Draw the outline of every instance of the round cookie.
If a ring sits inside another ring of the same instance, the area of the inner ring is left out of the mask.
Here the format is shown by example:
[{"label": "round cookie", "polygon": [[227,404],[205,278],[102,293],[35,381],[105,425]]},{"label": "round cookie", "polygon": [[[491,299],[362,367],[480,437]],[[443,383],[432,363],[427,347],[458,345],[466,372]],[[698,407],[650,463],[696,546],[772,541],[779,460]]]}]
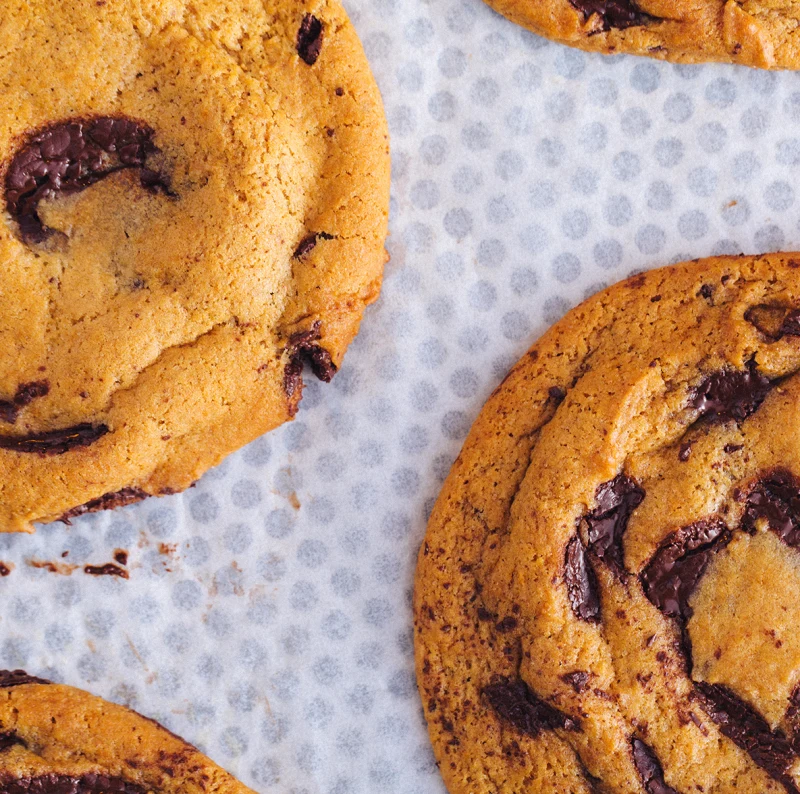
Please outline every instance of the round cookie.
[{"label": "round cookie", "polygon": [[686,63],[714,61],[735,63],[767,69],[800,69],[800,45],[795,34],[797,14],[791,3],[757,0],[745,2],[738,0],[528,0],[485,0],[498,12],[535,33],[581,49],[609,54],[627,53]]},{"label": "round cookie", "polygon": [[250,790],[189,744],[155,722],[123,707],[112,704],[79,689],[50,683],[19,671],[0,671],[0,790],[6,794],[135,794],[178,792],[197,793],[209,791],[221,794],[253,794]]},{"label": "round cookie", "polygon": [[419,557],[414,600],[417,676],[432,743],[451,794],[534,791],[538,794],[694,794],[800,792],[800,588],[800,258],[795,254],[707,259],[637,275],[590,298],[550,329],[513,369],[482,410],[438,498]]},{"label": "round cookie", "polygon": [[0,34],[0,79],[5,97],[0,117],[0,161],[5,209],[0,231],[0,531],[30,530],[32,522],[58,519],[184,489],[227,454],[294,416],[301,398],[303,364],[322,380],[331,380],[358,328],[365,306],[377,298],[385,259],[389,179],[388,139],[381,99],[354,30],[338,0],[77,0],[54,8],[47,0],[30,0],[5,8]]}]

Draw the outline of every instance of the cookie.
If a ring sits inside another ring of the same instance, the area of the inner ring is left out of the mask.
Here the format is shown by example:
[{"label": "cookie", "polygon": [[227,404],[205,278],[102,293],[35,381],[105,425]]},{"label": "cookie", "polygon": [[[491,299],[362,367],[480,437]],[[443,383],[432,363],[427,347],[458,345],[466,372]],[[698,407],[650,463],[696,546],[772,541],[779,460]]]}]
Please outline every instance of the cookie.
[{"label": "cookie", "polygon": [[704,0],[700,3],[684,0],[501,0],[485,0],[498,12],[535,33],[568,45],[606,54],[627,53],[686,63],[710,62],[727,62],[768,69],[800,69],[800,48],[794,35],[796,15],[791,3],[777,3],[760,0],[745,2],[738,0]]},{"label": "cookie", "polygon": [[67,686],[56,685],[18,671],[0,671],[0,789],[6,794],[138,794],[176,791],[185,792],[213,791],[222,794],[253,794],[250,790],[189,744],[155,722],[123,707],[109,703],[84,691]]},{"label": "cookie", "polygon": [[227,454],[296,415],[302,391],[304,365],[323,382],[332,379],[369,303],[377,298],[385,259],[389,178],[388,139],[381,99],[354,30],[338,0],[76,0],[55,8],[44,0],[33,0],[5,9],[0,31],[0,78],[5,96],[0,118],[0,174],[5,208],[0,229],[0,479],[0,531],[31,530],[31,525],[183,490]]},{"label": "cookie", "polygon": [[672,794],[800,791],[800,494],[800,257],[776,255],[706,259],[638,275],[609,288],[570,312],[535,344],[493,394],[477,420],[433,510],[418,564],[414,603],[417,676],[429,730],[442,773],[452,794],[531,791],[540,794]]}]

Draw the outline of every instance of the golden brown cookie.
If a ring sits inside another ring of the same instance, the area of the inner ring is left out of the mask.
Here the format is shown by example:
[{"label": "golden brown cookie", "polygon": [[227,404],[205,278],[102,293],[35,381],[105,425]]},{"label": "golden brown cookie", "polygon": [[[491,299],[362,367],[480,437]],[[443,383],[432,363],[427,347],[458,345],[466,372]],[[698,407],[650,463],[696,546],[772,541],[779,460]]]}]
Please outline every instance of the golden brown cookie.
[{"label": "golden brown cookie", "polygon": [[31,0],[4,8],[0,36],[0,76],[4,100],[0,118],[0,162],[5,208],[0,234],[0,531],[29,530],[33,521],[47,521],[183,489],[230,452],[292,417],[299,406],[304,362],[324,381],[334,376],[365,308],[378,295],[385,256],[389,174],[387,130],[380,97],[354,30],[338,0],[81,0],[53,5],[49,0]]},{"label": "golden brown cookie", "polygon": [[600,293],[573,310],[540,339],[488,400],[444,486],[420,553],[414,604],[418,683],[437,759],[451,794],[511,793],[704,794],[800,792],[800,467],[800,255],[712,258],[637,275]]},{"label": "golden brown cookie", "polygon": [[799,16],[796,4],[788,0],[702,0],[698,2],[680,0],[485,0],[495,10],[536,33],[564,44],[602,53],[628,53],[687,63],[713,61],[728,62],[769,69],[800,69],[800,45],[796,33]]},{"label": "golden brown cookie", "polygon": [[112,704],[79,689],[50,683],[18,671],[0,671],[0,791],[9,794],[138,794],[165,792],[217,792],[221,794],[253,794],[250,790],[189,744],[155,722],[123,707]]}]

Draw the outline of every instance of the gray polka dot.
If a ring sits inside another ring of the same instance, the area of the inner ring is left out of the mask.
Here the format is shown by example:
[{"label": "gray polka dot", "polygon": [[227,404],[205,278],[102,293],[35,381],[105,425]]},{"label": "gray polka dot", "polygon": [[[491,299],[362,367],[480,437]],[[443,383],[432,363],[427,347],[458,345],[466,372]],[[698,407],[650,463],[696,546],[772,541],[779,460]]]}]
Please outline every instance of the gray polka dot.
[{"label": "gray polka dot", "polygon": [[202,591],[200,586],[197,582],[189,580],[185,580],[177,583],[173,588],[172,595],[172,603],[178,608],[184,610],[190,610],[196,608],[199,604],[202,597]]},{"label": "gray polka dot", "polygon": [[609,270],[617,267],[621,264],[623,256],[623,250],[622,246],[617,240],[611,239],[607,239],[599,242],[593,247],[593,255],[595,263],[601,268]]},{"label": "gray polka dot", "polygon": [[587,96],[588,101],[593,105],[600,107],[607,107],[613,104],[618,98],[618,89],[616,84],[613,80],[605,78],[593,80],[588,87]]},{"label": "gray polka dot", "polygon": [[491,78],[481,78],[474,83],[470,92],[470,97],[475,104],[486,107],[490,107],[494,105],[500,93],[500,88],[497,82]]},{"label": "gray polka dot", "polygon": [[[539,280],[535,271],[528,268],[521,268],[513,271],[510,278],[510,286],[512,291],[519,296],[528,296],[536,292],[539,286]],[[475,350],[465,350],[465,352],[478,352]]]},{"label": "gray polka dot", "polygon": [[560,140],[553,138],[543,138],[537,145],[535,150],[537,159],[545,165],[551,167],[559,166],[563,161],[565,154],[565,149]]},{"label": "gray polka dot", "polygon": [[634,139],[642,137],[650,130],[652,123],[649,116],[643,108],[634,107],[627,110],[622,114],[621,121],[621,127],[624,134]]},{"label": "gray polka dot", "polygon": [[565,236],[573,240],[581,239],[585,237],[590,227],[590,222],[588,214],[582,210],[578,209],[568,211],[561,217],[561,229]]},{"label": "gray polka dot", "polygon": [[734,103],[737,94],[735,82],[726,78],[717,78],[709,83],[705,91],[705,97],[708,102],[715,107],[720,108],[726,108]]},{"label": "gray polka dot", "polygon": [[644,94],[650,94],[657,90],[661,81],[661,75],[659,69],[655,64],[645,63],[638,64],[631,70],[630,85],[637,91]]},{"label": "gray polka dot", "polygon": [[569,283],[575,280],[581,274],[581,263],[578,257],[573,254],[565,253],[558,256],[553,260],[552,267],[552,273],[555,279],[561,283]]},{"label": "gray polka dot", "polygon": [[776,181],[769,184],[764,191],[764,199],[767,206],[774,211],[781,212],[790,208],[794,202],[794,191],[790,184],[784,181]]},{"label": "gray polka dot", "polygon": [[463,128],[461,136],[463,145],[469,150],[474,152],[483,151],[489,147],[491,140],[491,132],[488,126],[481,122],[477,122],[468,125]]},{"label": "gray polka dot", "polygon": [[[452,181],[453,189],[458,193],[465,195],[469,195],[479,188],[483,182],[483,176],[481,172],[469,166],[462,166],[453,174]],[[433,207],[420,207],[423,209],[428,209]]]},{"label": "gray polka dot", "polygon": [[411,201],[418,209],[427,210],[434,208],[439,203],[440,197],[439,189],[436,183],[430,180],[420,180],[413,185],[411,189]]},{"label": "gray polka dot", "polygon": [[702,238],[707,234],[709,227],[709,222],[707,216],[702,212],[698,210],[683,213],[678,220],[678,231],[684,239],[693,241]]},{"label": "gray polka dot", "polygon": [[268,582],[276,582],[281,580],[284,576],[286,572],[286,563],[284,559],[276,553],[272,552],[259,557],[256,563],[256,569],[259,576]]},{"label": "gray polka dot", "polygon": [[186,542],[185,547],[182,552],[182,555],[187,564],[193,567],[204,565],[210,558],[211,552],[209,543],[203,537],[195,536]]},{"label": "gray polka dot", "polygon": [[717,122],[711,122],[703,125],[699,128],[697,135],[698,143],[705,152],[711,153],[715,153],[722,150],[725,146],[727,142],[727,132],[723,126]]},{"label": "gray polka dot", "polygon": [[525,171],[526,165],[524,158],[519,152],[512,150],[505,150],[498,155],[495,164],[495,172],[498,177],[505,181],[512,181],[516,179]]},{"label": "gray polka dot", "polygon": [[713,170],[704,166],[700,166],[689,172],[688,179],[688,185],[691,192],[700,197],[707,197],[711,196],[716,192],[718,181],[717,173]]},{"label": "gray polka dot", "polygon": [[737,196],[730,199],[723,207],[721,214],[724,221],[731,226],[737,226],[746,222],[750,216],[750,209],[748,201],[742,196]]},{"label": "gray polka dot", "polygon": [[481,280],[470,287],[467,293],[470,306],[475,309],[481,311],[488,311],[493,307],[497,299],[497,292],[494,286],[490,282]]},{"label": "gray polka dot", "polygon": [[665,138],[658,140],[654,148],[654,155],[656,160],[659,165],[665,168],[670,168],[675,166],[683,160],[684,152],[684,144],[678,138]]},{"label": "gray polka dot", "polygon": [[566,92],[559,92],[547,98],[545,102],[545,111],[552,121],[558,123],[564,123],[573,117],[575,112],[575,104],[574,100],[570,94]]},{"label": "gray polka dot", "polygon": [[741,117],[740,124],[742,132],[746,137],[754,138],[763,136],[769,125],[769,115],[762,108],[754,106],[745,111]]},{"label": "gray polka dot", "polygon": [[668,121],[679,124],[683,123],[690,119],[693,113],[693,104],[691,98],[685,94],[680,93],[671,95],[664,103],[664,114]]},{"label": "gray polka dot", "polygon": [[785,139],[778,142],[776,152],[776,161],[782,165],[797,165],[800,161],[800,139]]},{"label": "gray polka dot", "polygon": [[456,208],[447,212],[444,218],[444,228],[448,235],[460,241],[471,232],[473,224],[471,215],[468,211],[462,208]]},{"label": "gray polka dot", "polygon": [[665,211],[671,208],[673,203],[673,192],[671,187],[666,182],[658,181],[651,184],[648,188],[646,194],[647,205],[649,209],[659,211]]},{"label": "gray polka dot", "polygon": [[779,227],[775,225],[767,225],[758,230],[754,236],[754,244],[757,250],[762,251],[778,251],[783,250],[785,242],[785,236],[783,230]]},{"label": "gray polka dot", "polygon": [[641,162],[639,157],[631,151],[624,151],[617,154],[612,160],[611,169],[615,177],[621,181],[630,181],[636,178],[641,170]]},{"label": "gray polka dot", "polygon": [[456,78],[461,76],[467,68],[467,56],[460,48],[447,48],[440,53],[437,63],[440,73],[444,76],[450,78]]},{"label": "gray polka dot", "polygon": [[601,151],[606,147],[608,140],[608,132],[605,126],[599,122],[593,122],[579,129],[578,136],[578,141],[586,151],[592,153]]},{"label": "gray polka dot", "polygon": [[506,246],[501,240],[494,238],[482,239],[478,247],[477,256],[477,261],[481,266],[493,269],[502,265],[506,257]]},{"label": "gray polka dot", "polygon": [[733,161],[731,171],[734,181],[745,183],[751,181],[761,168],[761,162],[753,151],[737,154]]},{"label": "gray polka dot", "polygon": [[190,501],[189,506],[190,513],[193,519],[199,523],[207,524],[215,520],[219,513],[219,506],[216,500],[211,494],[205,493],[201,493],[196,496]]},{"label": "gray polka dot", "polygon": [[652,224],[648,224],[640,228],[636,234],[635,241],[638,248],[642,253],[652,255],[662,251],[666,243],[666,234],[663,229]]},{"label": "gray polka dot", "polygon": [[623,226],[629,222],[633,213],[633,208],[629,199],[623,195],[610,196],[603,208],[603,215],[607,223],[612,226],[617,227]]},{"label": "gray polka dot", "polygon": [[567,79],[572,80],[576,79],[584,73],[586,62],[584,54],[576,50],[560,47],[554,60],[554,65],[558,74]]},{"label": "gray polka dot", "polygon": [[420,156],[423,162],[429,166],[437,166],[442,164],[446,157],[448,150],[448,145],[446,140],[443,136],[437,135],[431,135],[424,138],[420,145]]},{"label": "gray polka dot", "polygon": [[546,181],[534,183],[530,189],[530,203],[536,209],[546,209],[556,203],[558,197],[558,193],[555,184],[551,182]]},{"label": "gray polka dot", "polygon": [[275,539],[282,539],[289,536],[294,530],[294,516],[286,509],[277,509],[269,512],[266,516],[264,522],[264,526],[266,531],[269,536]]},{"label": "gray polka dot", "polygon": [[488,222],[498,225],[505,223],[513,219],[516,214],[513,203],[507,195],[501,195],[490,198],[486,206],[486,217]]},{"label": "gray polka dot", "polygon": [[225,530],[223,537],[223,543],[226,549],[234,554],[238,554],[244,552],[252,545],[253,539],[253,531],[248,525],[242,524],[237,524],[229,527]]},{"label": "gray polka dot", "polygon": [[591,169],[581,167],[576,170],[571,181],[571,186],[574,191],[580,194],[588,196],[593,195],[597,190],[599,179],[598,173]]},{"label": "gray polka dot", "polygon": [[442,123],[450,121],[454,118],[456,111],[456,99],[450,92],[442,91],[433,95],[428,102],[428,111],[431,117],[436,121]]}]

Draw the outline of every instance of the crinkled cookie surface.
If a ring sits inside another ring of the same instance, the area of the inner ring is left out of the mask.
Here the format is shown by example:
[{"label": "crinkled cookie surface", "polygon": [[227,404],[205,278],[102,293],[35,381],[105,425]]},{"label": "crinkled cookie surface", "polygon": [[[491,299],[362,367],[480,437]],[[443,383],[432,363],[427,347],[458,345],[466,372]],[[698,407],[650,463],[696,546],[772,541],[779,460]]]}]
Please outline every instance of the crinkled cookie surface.
[{"label": "crinkled cookie surface", "polygon": [[794,0],[702,0],[698,2],[681,0],[486,0],[490,6],[513,21],[541,35],[578,48],[606,53],[628,53],[681,62],[721,61],[769,69],[800,69],[800,5]]},{"label": "crinkled cookie surface", "polygon": [[800,529],[800,256],[776,254],[702,260],[631,277],[588,300],[555,325],[521,360],[483,408],[437,502],[419,558],[414,603],[418,684],[437,758],[451,794],[530,791],[671,794],[800,791]]},{"label": "crinkled cookie surface", "polygon": [[326,381],[334,375],[366,307],[378,294],[385,256],[389,174],[387,133],[381,100],[355,32],[337,0],[262,2],[255,0],[81,0],[64,4],[30,0],[6,4],[0,29],[0,78],[4,100],[0,120],[0,159],[5,208],[0,239],[0,531],[28,530],[32,524],[184,489],[228,453],[295,415],[301,394],[303,364]]}]

